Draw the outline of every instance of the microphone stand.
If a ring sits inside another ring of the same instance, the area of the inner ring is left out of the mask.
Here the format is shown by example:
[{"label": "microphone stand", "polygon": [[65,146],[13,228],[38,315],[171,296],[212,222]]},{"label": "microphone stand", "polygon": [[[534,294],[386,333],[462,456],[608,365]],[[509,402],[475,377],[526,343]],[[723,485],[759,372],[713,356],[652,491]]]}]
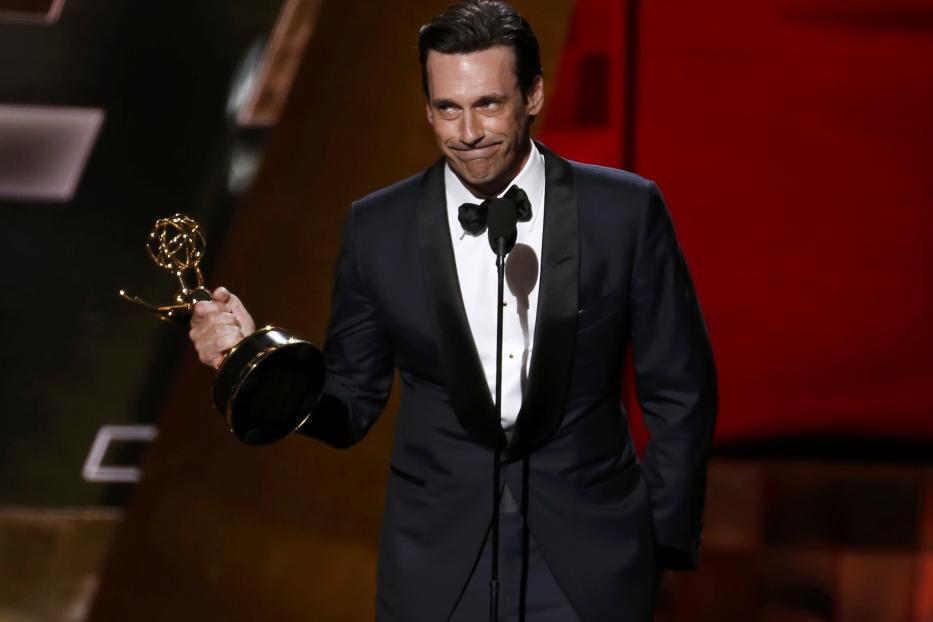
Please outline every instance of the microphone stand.
[{"label": "microphone stand", "polygon": [[[492,561],[490,587],[490,622],[498,622],[498,601],[499,583],[498,579],[499,543],[499,498],[501,483],[501,448],[497,442],[494,449],[492,512]],[[501,423],[501,400],[503,329],[504,277],[505,256],[508,252],[506,239],[499,236],[496,240],[496,261],[498,285],[497,308],[497,343],[496,366],[495,413],[496,421]]]},{"label": "microphone stand", "polygon": [[[496,255],[496,262],[498,282],[497,311],[497,343],[496,352],[495,411],[496,425],[501,426],[502,366],[504,282],[505,257],[515,245],[517,237],[516,225],[517,221],[517,211],[515,203],[508,199],[501,198],[491,200],[488,205],[487,213],[488,235],[491,248]],[[492,510],[492,552],[490,590],[490,622],[498,622],[500,513],[499,508],[501,481],[501,447],[498,438],[494,446]]]}]

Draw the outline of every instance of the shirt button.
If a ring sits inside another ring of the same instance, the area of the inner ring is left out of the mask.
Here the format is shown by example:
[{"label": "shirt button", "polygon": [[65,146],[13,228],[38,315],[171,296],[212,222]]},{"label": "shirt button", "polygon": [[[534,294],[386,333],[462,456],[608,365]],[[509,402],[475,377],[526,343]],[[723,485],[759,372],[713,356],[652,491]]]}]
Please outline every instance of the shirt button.
[{"label": "shirt button", "polygon": [[514,354],[512,353],[510,353],[509,356],[510,359],[513,359],[514,358]]}]

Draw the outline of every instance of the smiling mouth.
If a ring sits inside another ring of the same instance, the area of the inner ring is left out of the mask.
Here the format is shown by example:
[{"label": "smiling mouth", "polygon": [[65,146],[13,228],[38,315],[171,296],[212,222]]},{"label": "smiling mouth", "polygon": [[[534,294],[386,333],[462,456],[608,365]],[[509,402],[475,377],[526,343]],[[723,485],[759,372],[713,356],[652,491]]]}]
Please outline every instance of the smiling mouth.
[{"label": "smiling mouth", "polygon": [[458,159],[462,161],[470,161],[474,160],[485,159],[493,155],[498,150],[499,144],[495,142],[494,144],[479,148],[463,149],[456,149]]}]

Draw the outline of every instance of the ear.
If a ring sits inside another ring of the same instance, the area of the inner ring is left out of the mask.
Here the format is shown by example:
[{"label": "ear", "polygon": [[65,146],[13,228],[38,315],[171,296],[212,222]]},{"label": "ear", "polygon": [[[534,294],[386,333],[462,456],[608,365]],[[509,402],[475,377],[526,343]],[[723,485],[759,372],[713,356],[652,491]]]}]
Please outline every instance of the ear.
[{"label": "ear", "polygon": [[527,97],[526,102],[528,109],[529,116],[535,116],[539,114],[543,106],[544,92],[543,77],[539,75],[535,77],[535,78],[530,91]]},{"label": "ear", "polygon": [[426,105],[426,115],[428,123],[433,126],[434,124],[434,117],[432,108],[429,101]]}]

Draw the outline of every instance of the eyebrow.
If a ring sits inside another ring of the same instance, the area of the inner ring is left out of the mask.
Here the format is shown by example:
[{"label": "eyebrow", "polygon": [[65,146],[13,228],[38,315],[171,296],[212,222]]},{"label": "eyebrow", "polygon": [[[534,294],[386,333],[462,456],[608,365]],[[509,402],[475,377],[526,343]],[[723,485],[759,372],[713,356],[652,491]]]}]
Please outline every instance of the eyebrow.
[{"label": "eyebrow", "polygon": [[448,99],[435,99],[431,101],[432,107],[438,108],[449,107],[453,107],[458,106],[454,102]]},{"label": "eyebrow", "polygon": [[497,103],[501,103],[507,100],[507,96],[500,94],[491,94],[480,97],[476,102],[476,104]]},{"label": "eyebrow", "polygon": [[[500,103],[506,101],[508,97],[502,94],[489,94],[478,97],[471,105],[482,105],[488,103]],[[460,107],[460,105],[453,101],[448,99],[433,99],[431,102],[432,107],[438,108],[449,107]]]}]

